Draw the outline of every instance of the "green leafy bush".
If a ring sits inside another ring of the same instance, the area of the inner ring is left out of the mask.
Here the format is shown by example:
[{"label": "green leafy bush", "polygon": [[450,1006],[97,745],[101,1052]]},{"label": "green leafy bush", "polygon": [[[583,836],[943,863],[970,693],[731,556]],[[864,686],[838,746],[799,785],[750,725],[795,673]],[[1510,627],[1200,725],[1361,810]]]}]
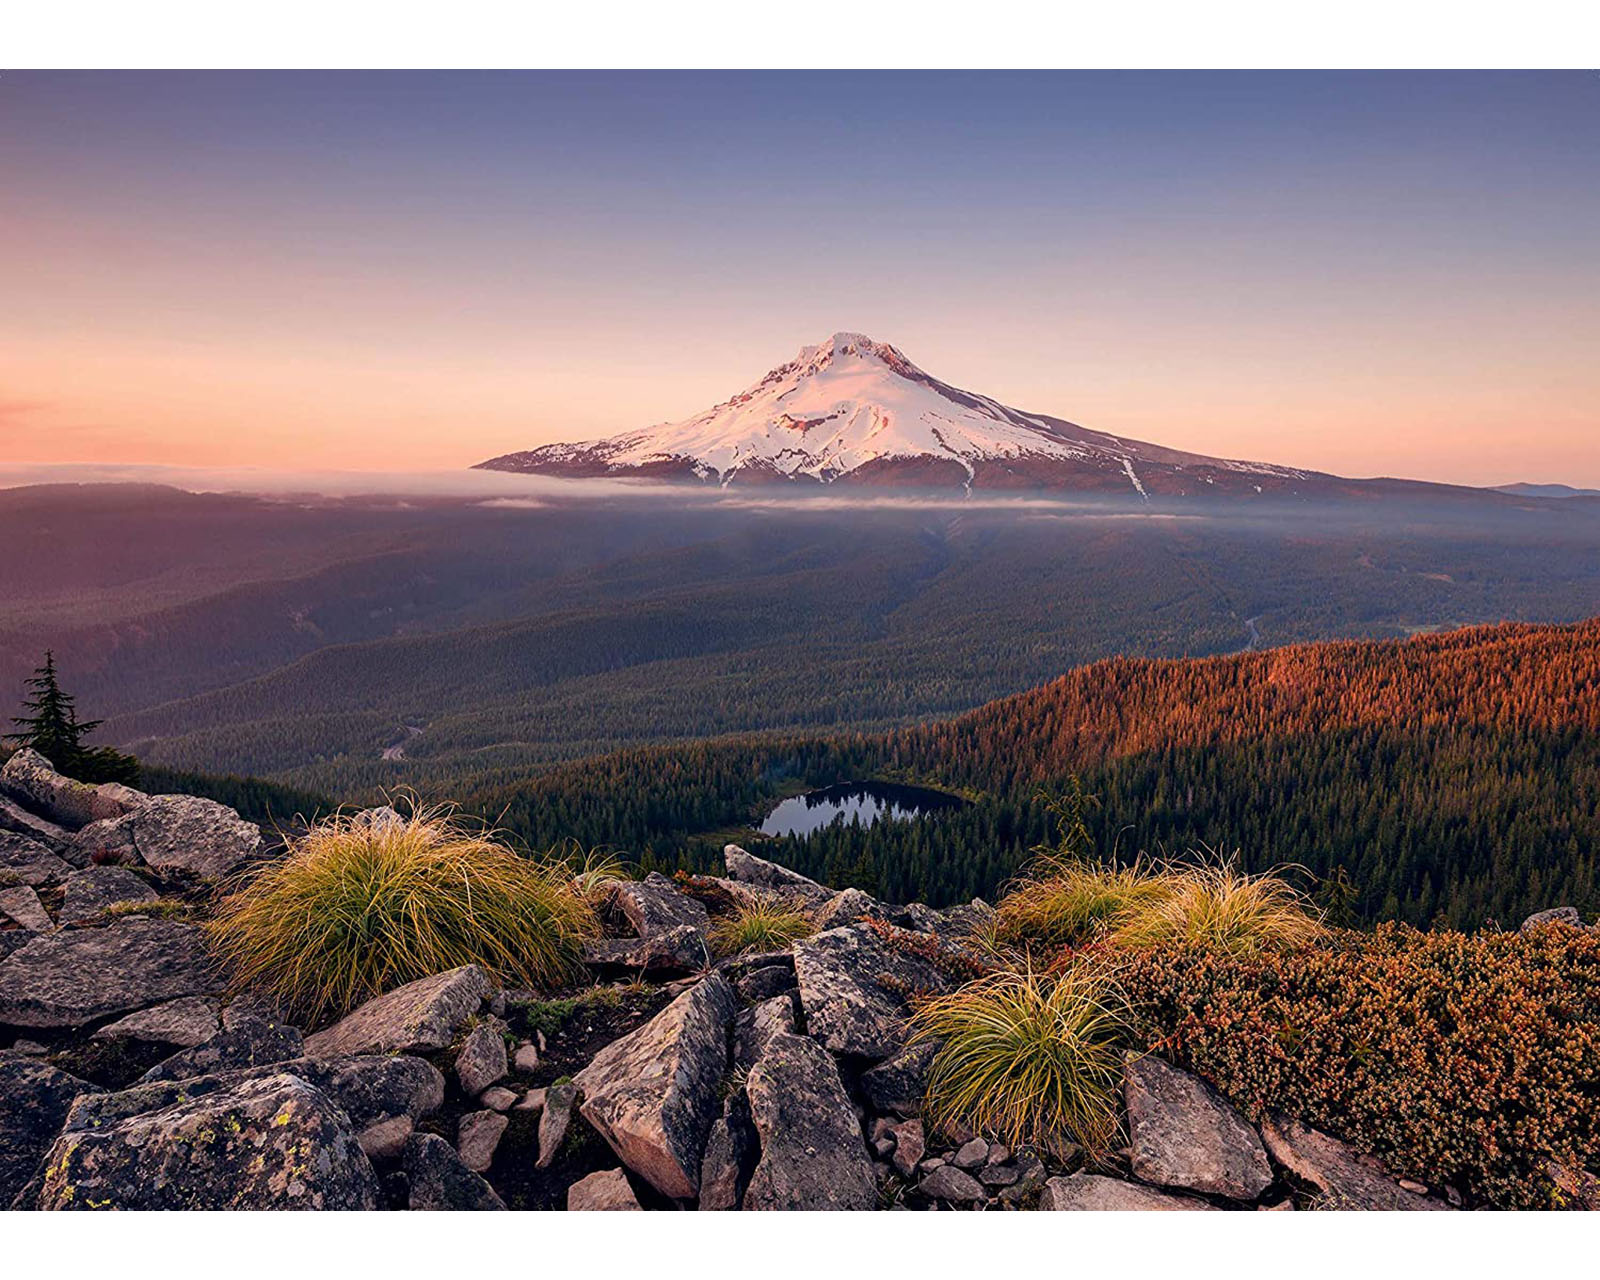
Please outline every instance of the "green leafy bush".
[{"label": "green leafy bush", "polygon": [[1370,934],[1335,932],[1322,944],[1294,950],[1226,954],[1172,943],[1123,955],[1117,974],[1139,1014],[1146,1043],[1215,1083],[1252,1117],[1276,1109],[1336,1134],[1382,1159],[1395,1174],[1459,1188],[1472,1199],[1503,1207],[1547,1207],[1564,1202],[1558,1183],[1600,1168],[1600,931],[1553,927],[1526,934],[1426,932],[1391,923]]}]

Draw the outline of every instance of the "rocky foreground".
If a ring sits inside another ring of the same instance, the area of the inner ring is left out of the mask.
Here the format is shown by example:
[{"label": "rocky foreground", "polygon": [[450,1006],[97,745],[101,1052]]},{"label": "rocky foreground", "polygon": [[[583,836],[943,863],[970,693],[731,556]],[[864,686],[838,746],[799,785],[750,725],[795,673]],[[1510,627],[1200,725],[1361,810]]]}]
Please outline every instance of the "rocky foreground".
[{"label": "rocky foreground", "polygon": [[[907,1043],[906,1016],[914,995],[950,991],[989,963],[966,939],[990,908],[980,902],[947,911],[879,903],[858,890],[834,891],[729,845],[724,876],[618,882],[609,893],[610,935],[587,949],[594,985],[556,993],[502,990],[473,965],[434,975],[374,999],[329,1027],[292,1027],[256,995],[233,994],[199,927],[216,880],[272,853],[258,828],[213,801],[72,782],[26,750],[0,770],[0,1200],[16,1209],[915,1209],[1176,1210],[1348,1208],[1438,1210],[1453,1206],[1421,1184],[1397,1181],[1343,1144],[1284,1115],[1253,1127],[1210,1084],[1153,1056],[1130,1056],[1124,1071],[1127,1147],[1092,1166],[1076,1150],[1015,1151],[983,1134],[936,1132],[920,1117],[924,1075],[936,1047]],[[803,906],[820,931],[780,951],[713,960],[707,906],[759,896]]]}]

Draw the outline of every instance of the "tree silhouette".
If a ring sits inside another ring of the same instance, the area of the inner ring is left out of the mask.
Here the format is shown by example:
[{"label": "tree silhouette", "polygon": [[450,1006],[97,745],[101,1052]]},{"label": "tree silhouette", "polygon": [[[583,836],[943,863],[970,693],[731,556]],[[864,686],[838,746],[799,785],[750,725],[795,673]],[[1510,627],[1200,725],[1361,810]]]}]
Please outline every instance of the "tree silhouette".
[{"label": "tree silhouette", "polygon": [[57,770],[80,781],[92,783],[109,782],[138,783],[140,766],[135,758],[108,747],[85,747],[83,739],[101,724],[100,720],[81,721],[77,717],[74,698],[60,687],[52,652],[47,650],[44,663],[26,683],[31,695],[23,699],[28,715],[11,718],[19,730],[4,737],[46,757]]}]

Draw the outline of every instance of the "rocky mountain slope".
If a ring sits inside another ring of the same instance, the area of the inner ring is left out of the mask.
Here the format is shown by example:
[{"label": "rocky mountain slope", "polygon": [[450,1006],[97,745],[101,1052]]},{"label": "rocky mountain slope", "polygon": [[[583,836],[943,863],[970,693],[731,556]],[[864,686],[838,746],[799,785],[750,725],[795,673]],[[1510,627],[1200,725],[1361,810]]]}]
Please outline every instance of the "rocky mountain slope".
[{"label": "rocky mountain slope", "polygon": [[1310,496],[1363,492],[1367,484],[1285,466],[1209,457],[1095,431],[1056,417],[1013,409],[989,397],[957,388],[928,374],[892,346],[859,333],[841,332],[799,354],[732,398],[691,418],[597,441],[555,444],[486,460],[478,468],[571,477],[634,476],[721,484],[848,484],[926,489],[1061,490],[1100,492],[1132,497],[1216,495]]},{"label": "rocky mountain slope", "polygon": [[[936,1046],[906,1041],[910,995],[947,991],[989,963],[968,938],[991,911],[981,901],[942,912],[832,890],[729,845],[725,876],[616,882],[610,893],[611,935],[588,946],[593,984],[562,993],[502,990],[471,964],[393,989],[324,1028],[289,1026],[265,1000],[231,991],[199,928],[215,878],[270,854],[256,830],[213,802],[73,783],[23,751],[0,770],[0,918],[0,1200],[16,1208],[873,1209],[1198,1210],[1315,1207],[1446,1209],[1454,1193],[1397,1181],[1335,1139],[1283,1115],[1252,1125],[1212,1085],[1153,1056],[1130,1055],[1123,1083],[1127,1145],[1095,1163],[1075,1149],[1016,1150],[973,1131],[937,1132],[920,1117],[922,1081]],[[721,904],[761,896],[805,909],[818,932],[781,950],[713,961],[708,923]]]}]

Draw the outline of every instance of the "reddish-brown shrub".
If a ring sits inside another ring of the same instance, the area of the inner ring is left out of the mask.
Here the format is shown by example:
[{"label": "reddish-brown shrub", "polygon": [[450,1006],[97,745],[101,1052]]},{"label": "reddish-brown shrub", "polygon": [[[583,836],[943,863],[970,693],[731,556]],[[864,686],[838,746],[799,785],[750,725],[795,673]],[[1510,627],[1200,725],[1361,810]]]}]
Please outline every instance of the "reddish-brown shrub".
[{"label": "reddish-brown shrub", "polygon": [[1568,1202],[1551,1170],[1600,1171],[1600,931],[1555,927],[1527,934],[1426,932],[1387,924],[1372,934],[1336,933],[1324,944],[1292,952],[1228,956],[1169,946],[1132,954],[1118,967],[1148,1043],[1214,1082],[1252,1116],[1279,1109],[1333,1133],[1382,1158],[1395,1174],[1457,1187],[1474,1200],[1504,1207],[1547,1207]]}]

